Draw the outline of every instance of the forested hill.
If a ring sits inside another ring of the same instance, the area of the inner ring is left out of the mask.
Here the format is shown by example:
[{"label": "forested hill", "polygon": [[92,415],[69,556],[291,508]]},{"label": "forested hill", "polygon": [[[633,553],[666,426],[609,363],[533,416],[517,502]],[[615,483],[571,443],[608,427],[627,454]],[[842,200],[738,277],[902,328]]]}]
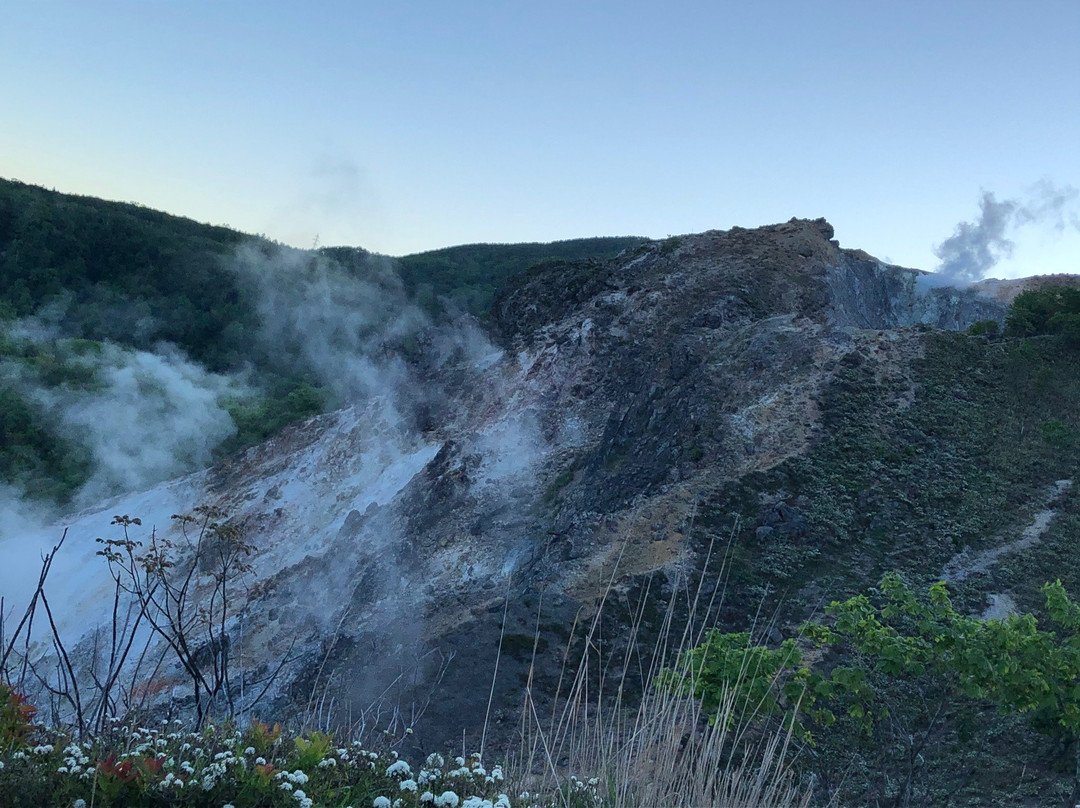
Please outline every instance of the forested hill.
[{"label": "forested hill", "polygon": [[[91,461],[69,429],[60,429],[53,397],[42,391],[84,389],[101,384],[102,344],[156,354],[164,343],[176,347],[200,368],[216,374],[245,374],[245,393],[221,398],[237,430],[214,450],[219,454],[258,442],[288,422],[325,410],[336,402],[319,377],[266,341],[249,262],[246,276],[236,268],[236,254],[249,246],[262,257],[288,254],[295,267],[328,267],[342,277],[392,279],[404,296],[437,320],[463,310],[483,319],[500,286],[534,265],[551,261],[612,257],[641,238],[602,238],[535,244],[461,246],[395,259],[347,247],[298,252],[259,237],[129,204],[64,194],[0,178],[0,417],[0,483],[10,483],[36,497],[63,501],[86,479]],[[33,322],[37,337],[14,327]]]},{"label": "forested hill", "polygon": [[[71,298],[64,326],[86,338],[108,338],[125,344],[170,340],[213,371],[233,368],[239,359],[235,347],[240,327],[248,326],[251,313],[242,305],[235,275],[222,271],[222,259],[247,240],[271,246],[265,239],[135,205],[61,193],[0,178],[0,318],[22,317],[37,313],[46,303]],[[439,298],[448,298],[476,316],[485,317],[495,291],[510,278],[541,262],[610,257],[645,240],[637,237],[611,237],[540,243],[462,245],[393,259],[404,285],[428,310],[441,310]],[[364,263],[356,258],[372,254],[353,248],[323,248],[318,253],[362,273]],[[147,317],[153,317],[153,329],[146,328]]]},{"label": "forested hill", "polygon": [[397,271],[407,288],[425,308],[437,307],[440,298],[457,301],[459,305],[478,317],[486,317],[496,292],[505,286],[506,282],[531,267],[551,262],[613,257],[625,249],[639,245],[646,240],[636,237],[600,237],[547,243],[483,244],[463,245],[405,256],[397,260]]},{"label": "forested hill", "polygon": [[[71,335],[137,345],[163,339],[174,343],[212,369],[223,369],[234,362],[224,344],[228,323],[246,319],[238,304],[234,279],[222,271],[220,260],[248,236],[222,227],[214,227],[133,205],[62,194],[11,181],[0,181],[0,310],[7,318],[35,315],[46,304],[70,300],[63,324]],[[153,328],[146,327],[153,317]]]}]

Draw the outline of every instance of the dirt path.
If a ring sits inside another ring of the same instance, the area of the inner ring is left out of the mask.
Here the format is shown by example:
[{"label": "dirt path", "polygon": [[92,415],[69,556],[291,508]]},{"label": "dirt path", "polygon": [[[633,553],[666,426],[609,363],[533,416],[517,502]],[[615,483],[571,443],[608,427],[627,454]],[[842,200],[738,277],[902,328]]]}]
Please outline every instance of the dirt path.
[{"label": "dirt path", "polygon": [[1057,512],[1057,507],[1062,499],[1072,486],[1072,480],[1066,479],[1055,482],[1046,500],[1044,509],[1036,513],[1032,523],[1026,527],[1018,538],[983,551],[973,553],[966,549],[954,556],[944,567],[941,575],[943,580],[952,583],[961,582],[972,575],[987,572],[1004,556],[1031,547],[1039,542]]}]

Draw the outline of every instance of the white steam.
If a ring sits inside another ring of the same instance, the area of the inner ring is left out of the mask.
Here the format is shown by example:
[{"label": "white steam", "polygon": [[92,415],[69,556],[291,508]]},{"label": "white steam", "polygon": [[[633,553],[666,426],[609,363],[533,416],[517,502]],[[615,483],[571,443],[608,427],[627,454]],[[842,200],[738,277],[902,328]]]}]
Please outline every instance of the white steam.
[{"label": "white steam", "polygon": [[296,371],[313,373],[342,405],[381,396],[392,402],[394,392],[406,382],[408,374],[401,356],[393,350],[428,325],[424,313],[409,302],[388,260],[366,255],[368,275],[362,279],[349,274],[343,266],[319,254],[282,247],[269,252],[254,245],[239,249],[234,266],[242,281],[251,288],[260,323],[261,337],[272,361]]},{"label": "white steam", "polygon": [[49,407],[58,411],[66,432],[91,450],[94,460],[94,473],[78,493],[77,503],[85,505],[122,492],[144,489],[164,480],[209,466],[215,446],[235,433],[236,427],[221,401],[236,388],[233,380],[208,372],[168,346],[160,346],[158,353],[125,350],[114,345],[106,345],[96,372],[104,387],[91,392],[43,391],[38,395]]},{"label": "white steam", "polygon": [[1019,227],[1038,224],[1062,232],[1068,224],[1077,227],[1077,217],[1069,212],[1078,196],[1077,189],[1070,187],[1057,187],[1048,182],[1042,182],[1036,186],[1025,199],[1006,199],[999,202],[992,192],[983,192],[980,201],[980,214],[977,221],[958,223],[953,235],[936,247],[935,251],[940,263],[935,273],[920,279],[922,286],[931,288],[949,286],[961,288],[987,277],[988,272],[1002,259],[1010,256],[1014,247],[1012,236]]},{"label": "white steam", "polygon": [[[0,361],[0,384],[20,395],[45,421],[46,427],[86,451],[91,462],[88,480],[74,493],[70,506],[84,508],[119,494],[146,490],[161,482],[208,466],[214,448],[236,430],[222,403],[225,396],[246,394],[237,381],[206,371],[169,345],[159,345],[155,353],[124,348],[110,343],[89,343],[60,338],[54,328],[38,318],[10,325],[4,336],[25,347],[30,355],[37,349],[39,362],[25,362],[10,357]],[[54,504],[30,501],[22,490],[0,483],[0,592],[8,615],[20,614],[29,605],[45,553],[65,534]],[[88,535],[87,525],[70,537],[50,574],[51,596],[59,594],[57,620],[91,625],[98,616],[97,588],[105,572],[91,537],[109,532],[108,519],[99,514]],[[65,366],[60,378],[47,379],[42,366],[56,370],[57,364]]]},{"label": "white steam", "polygon": [[62,437],[87,450],[93,460],[90,477],[74,496],[73,503],[79,508],[121,493],[148,488],[161,481],[206,467],[211,461],[214,448],[235,432],[235,425],[222,403],[227,396],[244,394],[244,387],[234,379],[208,372],[170,345],[159,345],[156,354],[105,343],[75,350],[73,341],[59,340],[49,327],[33,321],[24,321],[11,330],[11,336],[25,343],[47,344],[71,368],[78,370],[81,383],[65,381],[47,385],[35,369],[9,359],[0,365],[3,382],[13,387],[55,425]]},{"label": "white steam", "polygon": [[[244,295],[257,312],[262,348],[277,367],[315,378],[346,407],[322,420],[299,441],[283,440],[239,460],[243,473],[228,475],[212,494],[240,523],[257,526],[260,552],[253,562],[260,579],[277,581],[258,603],[281,613],[273,623],[253,613],[246,644],[252,662],[273,664],[277,637],[342,627],[342,609],[354,609],[357,629],[388,644],[393,662],[424,651],[423,580],[471,580],[475,564],[510,575],[522,556],[513,548],[539,484],[535,471],[549,451],[534,402],[541,393],[528,386],[525,369],[503,358],[471,318],[435,325],[408,300],[389,260],[361,253],[322,254],[256,245],[240,249],[233,263]],[[234,381],[205,371],[173,349],[162,347],[154,354],[114,347],[73,346],[71,353],[91,371],[92,383],[45,384],[33,368],[9,359],[9,380],[95,457],[92,478],[76,497],[80,506],[107,495],[145,486],[208,465],[214,446],[234,430],[222,400],[242,393]],[[109,534],[108,514],[125,513],[143,518],[144,532],[169,529],[167,514],[187,512],[209,493],[205,480],[195,475],[135,493],[64,520],[72,531],[50,579],[50,599],[72,640],[93,631],[110,596],[108,577],[92,537]],[[19,525],[19,537],[0,526],[0,554],[13,562],[0,570],[0,591],[15,608],[25,608],[40,566],[38,552],[52,546],[63,530],[0,490],[0,518]],[[400,518],[389,506],[444,448],[455,465],[454,511],[427,519]],[[406,552],[435,538],[425,531],[456,530],[461,509],[469,509],[490,534],[464,539],[468,557],[413,558]],[[52,345],[56,340],[46,327],[27,326],[19,338]],[[372,668],[364,679],[378,696],[395,676]],[[376,573],[375,591],[351,594],[368,566]]]}]

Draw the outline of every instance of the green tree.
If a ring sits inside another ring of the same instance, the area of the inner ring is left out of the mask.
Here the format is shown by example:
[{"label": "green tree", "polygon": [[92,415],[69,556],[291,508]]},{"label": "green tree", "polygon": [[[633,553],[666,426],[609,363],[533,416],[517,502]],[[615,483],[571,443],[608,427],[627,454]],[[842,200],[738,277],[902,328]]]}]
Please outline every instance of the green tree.
[{"label": "green tree", "polygon": [[[920,598],[894,573],[881,580],[878,602],[863,594],[825,608],[833,623],[808,623],[803,632],[820,644],[853,652],[854,665],[834,668],[818,688],[819,695],[848,700],[849,708],[867,717],[866,726],[891,717],[896,708],[888,699],[889,682],[909,681],[925,704],[918,727],[906,726],[912,760],[939,736],[940,723],[949,713],[948,707],[960,698],[989,701],[1003,713],[1027,713],[1031,729],[1058,738],[1074,756],[1074,799],[1080,792],[1080,623],[1080,607],[1071,601],[1059,581],[1043,585],[1049,628],[1042,628],[1033,614],[984,619],[961,614],[953,607],[944,581],[931,585],[927,598]],[[857,670],[885,675],[877,680],[884,684],[854,693],[837,675]],[[909,768],[902,793],[905,805],[911,790],[914,768]]]},{"label": "green tree", "polygon": [[840,718],[857,728],[864,750],[887,751],[896,775],[891,796],[897,806],[911,804],[923,755],[955,731],[965,709],[988,703],[1003,713],[1025,714],[1031,729],[1058,739],[1062,751],[1073,754],[1074,799],[1080,792],[1080,607],[1070,599],[1059,581],[1043,586],[1047,614],[1044,628],[1032,614],[985,619],[962,614],[953,606],[944,581],[933,584],[926,595],[920,598],[897,574],[888,574],[876,591],[829,604],[824,619],[803,625],[802,635],[827,652],[819,664],[809,669],[793,639],[773,649],[751,644],[748,635],[710,632],[703,644],[682,654],[677,671],[666,671],[659,683],[698,697],[713,715],[726,705],[731,716],[763,719],[778,715],[797,729],[806,718],[819,726],[830,726]]},{"label": "green tree", "polygon": [[1014,299],[1006,319],[1006,335],[1022,337],[1051,334],[1058,334],[1071,344],[1080,344],[1080,289],[1070,286],[1056,285],[1022,292]]}]

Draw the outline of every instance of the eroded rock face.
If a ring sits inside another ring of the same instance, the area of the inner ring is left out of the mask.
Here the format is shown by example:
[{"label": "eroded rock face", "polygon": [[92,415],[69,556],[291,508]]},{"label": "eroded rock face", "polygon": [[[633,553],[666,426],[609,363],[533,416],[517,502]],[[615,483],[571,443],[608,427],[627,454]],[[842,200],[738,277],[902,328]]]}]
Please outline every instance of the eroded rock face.
[{"label": "eroded rock face", "polygon": [[[765,228],[716,231],[646,244],[612,261],[543,266],[495,301],[492,330],[505,351],[500,358],[445,365],[431,371],[447,398],[412,422],[391,418],[377,401],[293,426],[264,445],[170,488],[81,515],[73,525],[74,545],[104,532],[103,514],[130,513],[164,529],[181,493],[194,504],[209,501],[226,509],[259,551],[254,563],[261,593],[230,626],[232,650],[254,673],[289,658],[259,714],[299,712],[333,704],[342,721],[381,701],[415,726],[414,743],[427,750],[481,729],[501,634],[504,638],[492,705],[492,727],[520,707],[521,686],[531,669],[536,693],[555,686],[570,626],[607,586],[618,560],[617,588],[655,571],[683,572],[698,562],[687,541],[695,502],[730,480],[771,467],[811,446],[822,430],[817,401],[843,362],[870,362],[881,374],[899,373],[918,355],[918,337],[888,330],[918,325],[960,329],[978,320],[1004,318],[1005,305],[973,293],[942,289],[920,294],[916,273],[838,247],[827,221],[794,221]],[[779,504],[762,517],[764,530],[798,531],[798,508]],[[161,692],[184,685],[181,670],[159,673]],[[70,624],[73,632],[91,631],[86,620]]]},{"label": "eroded rock face", "polygon": [[835,264],[825,271],[825,280],[831,295],[829,318],[834,324],[859,328],[891,329],[922,325],[951,330],[962,330],[980,320],[1002,320],[1006,309],[1001,304],[976,290],[959,290],[949,287],[931,288],[920,282],[922,273],[844,254]]}]

